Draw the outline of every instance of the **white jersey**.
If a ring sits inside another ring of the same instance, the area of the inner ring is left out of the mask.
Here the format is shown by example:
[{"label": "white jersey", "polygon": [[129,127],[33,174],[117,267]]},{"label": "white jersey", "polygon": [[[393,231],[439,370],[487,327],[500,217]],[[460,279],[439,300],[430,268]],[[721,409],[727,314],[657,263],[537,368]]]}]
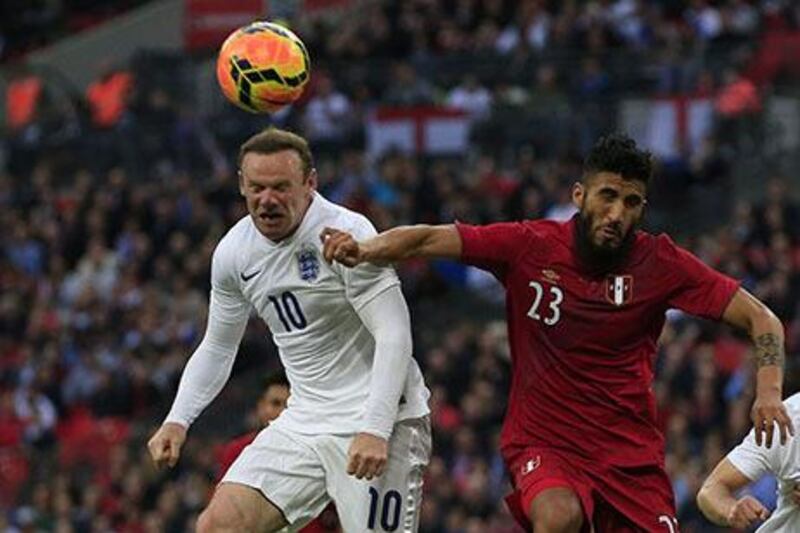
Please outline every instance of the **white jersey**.
[{"label": "white jersey", "polygon": [[[777,532],[788,533],[800,533],[800,507],[791,500],[790,495],[796,484],[800,483],[800,437],[796,436],[787,441],[785,445],[780,444],[779,431],[776,426],[774,430],[772,447],[757,446],[752,429],[739,446],[730,452],[727,458],[736,468],[750,480],[756,480],[766,473],[773,473],[778,479],[778,501],[776,509],[757,531],[757,533]],[[796,428],[800,428],[800,392],[785,400],[784,404]]]},{"label": "white jersey", "polygon": [[[370,388],[375,342],[356,311],[389,288],[400,286],[394,269],[364,264],[350,270],[337,263],[329,264],[322,257],[320,233],[327,226],[350,232],[358,241],[373,236],[377,233],[367,218],[329,201],[316,193],[296,233],[277,243],[270,241],[259,232],[249,215],[243,218],[222,238],[215,251],[212,264],[212,312],[221,311],[226,322],[246,321],[252,308],[264,320],[271,332],[291,386],[287,408],[273,424],[304,434],[337,433],[352,433],[360,430]],[[429,394],[416,361],[411,361],[399,405],[397,421],[427,415]]]}]

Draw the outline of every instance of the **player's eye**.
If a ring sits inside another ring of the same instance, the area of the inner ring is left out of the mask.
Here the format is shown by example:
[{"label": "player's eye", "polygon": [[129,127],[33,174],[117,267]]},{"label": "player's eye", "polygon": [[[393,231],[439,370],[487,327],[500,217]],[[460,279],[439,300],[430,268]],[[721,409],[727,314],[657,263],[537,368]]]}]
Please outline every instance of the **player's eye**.
[{"label": "player's eye", "polygon": [[610,189],[603,189],[599,193],[602,199],[608,202],[614,201],[617,197],[618,196],[616,192]]},{"label": "player's eye", "polygon": [[630,196],[625,199],[625,203],[626,207],[630,208],[634,208],[639,206],[642,204],[642,200],[640,197],[636,196]]}]

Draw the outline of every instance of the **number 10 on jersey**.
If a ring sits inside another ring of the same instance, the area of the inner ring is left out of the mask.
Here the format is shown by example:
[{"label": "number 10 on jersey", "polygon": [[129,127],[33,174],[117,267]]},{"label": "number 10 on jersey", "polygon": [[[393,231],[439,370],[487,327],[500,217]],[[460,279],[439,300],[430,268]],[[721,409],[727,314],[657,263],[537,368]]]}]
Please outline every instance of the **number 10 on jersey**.
[{"label": "number 10 on jersey", "polygon": [[287,332],[303,329],[307,326],[307,321],[300,306],[299,301],[292,292],[287,291],[280,294],[280,298],[271,295],[267,297],[275,308],[279,319]]},{"label": "number 10 on jersey", "polygon": [[382,499],[378,490],[373,487],[369,487],[369,496],[370,500],[369,509],[369,515],[367,525],[367,530],[374,530],[378,524],[383,532],[392,532],[396,530],[400,524],[400,518],[402,503],[402,497],[398,491],[394,490],[387,490]]}]

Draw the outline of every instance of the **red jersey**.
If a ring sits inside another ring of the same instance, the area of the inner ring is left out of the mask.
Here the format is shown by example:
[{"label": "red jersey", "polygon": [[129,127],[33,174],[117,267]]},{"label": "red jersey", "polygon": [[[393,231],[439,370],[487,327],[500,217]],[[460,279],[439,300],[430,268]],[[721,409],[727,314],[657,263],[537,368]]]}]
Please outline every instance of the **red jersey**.
[{"label": "red jersey", "polygon": [[655,401],[652,386],[656,345],[668,309],[676,308],[691,314],[718,320],[738,288],[738,282],[709,268],[689,252],[677,246],[668,236],[638,232],[626,262],[609,275],[593,276],[583,270],[577,261],[575,219],[564,223],[542,220],[481,226],[457,225],[463,244],[462,261],[489,270],[505,285],[507,319],[512,361],[512,377],[508,406],[501,437],[501,448],[506,456],[519,447],[541,446],[580,454],[592,461],[617,467],[663,464],[663,436],[657,427]]},{"label": "red jersey", "polygon": [[220,466],[219,473],[219,479],[221,479],[246,446],[247,446],[254,440],[259,431],[252,431],[252,432],[242,435],[222,446],[217,453],[217,460]]}]

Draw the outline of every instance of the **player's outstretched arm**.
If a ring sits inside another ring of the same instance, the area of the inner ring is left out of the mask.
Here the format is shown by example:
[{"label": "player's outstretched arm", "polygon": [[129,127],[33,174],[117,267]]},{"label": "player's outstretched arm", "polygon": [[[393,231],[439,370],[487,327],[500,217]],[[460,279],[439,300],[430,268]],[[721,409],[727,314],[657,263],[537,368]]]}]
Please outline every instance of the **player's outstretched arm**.
[{"label": "player's outstretched arm", "polygon": [[785,355],[783,325],[770,309],[747,291],[740,288],[736,293],[723,314],[723,321],[747,331],[754,343],[757,372],[756,397],[751,412],[751,418],[754,425],[756,444],[761,445],[763,441],[769,449],[772,445],[774,423],[779,427],[781,444],[785,444],[789,435],[795,435],[791,419],[782,402],[783,370]]},{"label": "player's outstretched arm", "polygon": [[750,483],[749,479],[743,474],[726,458],[720,462],[706,480],[697,495],[698,506],[707,519],[718,525],[740,529],[745,529],[759,521],[765,520],[769,514],[768,510],[757,500],[749,495],[737,500],[733,494],[746,485]]},{"label": "player's outstretched arm", "polygon": [[324,244],[323,251],[325,259],[329,262],[336,261],[350,267],[366,262],[383,265],[413,258],[442,258],[457,259],[461,257],[462,241],[458,231],[454,225],[415,225],[413,226],[400,226],[383,232],[376,236],[361,242],[357,241],[348,233],[332,228],[325,228],[320,237]]},{"label": "player's outstretched arm", "polygon": [[215,398],[229,378],[240,342],[247,324],[248,308],[242,305],[236,305],[236,299],[232,299],[226,292],[215,287],[212,288],[206,330],[202,340],[189,359],[183,371],[176,396],[170,411],[162,425],[148,442],[148,450],[156,466],[160,468],[166,466],[173,467],[177,463],[189,427],[206,406]]}]

